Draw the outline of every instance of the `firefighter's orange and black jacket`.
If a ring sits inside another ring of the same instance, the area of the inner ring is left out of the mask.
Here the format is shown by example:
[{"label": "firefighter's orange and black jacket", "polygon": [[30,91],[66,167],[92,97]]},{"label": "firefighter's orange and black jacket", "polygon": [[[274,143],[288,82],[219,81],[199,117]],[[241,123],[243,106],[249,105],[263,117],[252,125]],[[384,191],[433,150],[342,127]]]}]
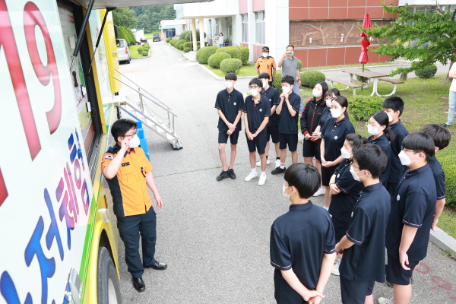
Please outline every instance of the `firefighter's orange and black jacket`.
[{"label": "firefighter's orange and black jacket", "polygon": [[[114,205],[113,209],[116,216],[121,217],[143,214],[147,212],[152,207],[152,202],[149,196],[146,182],[145,175],[153,169],[142,148],[133,148],[128,152],[125,153],[122,163],[115,177],[111,179],[106,178],[108,183],[113,200]],[[109,149],[103,156],[101,167],[102,172],[122,148],[117,144]]]}]

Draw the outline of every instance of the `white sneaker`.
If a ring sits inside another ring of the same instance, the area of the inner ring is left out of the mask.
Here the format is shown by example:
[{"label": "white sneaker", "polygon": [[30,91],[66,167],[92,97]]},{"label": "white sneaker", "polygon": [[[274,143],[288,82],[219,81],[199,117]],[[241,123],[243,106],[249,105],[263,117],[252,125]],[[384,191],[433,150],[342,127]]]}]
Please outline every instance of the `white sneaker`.
[{"label": "white sneaker", "polygon": [[275,164],[275,168],[279,167],[281,163],[280,160],[281,159],[276,159]]},{"label": "white sneaker", "polygon": [[394,299],[389,299],[381,297],[378,300],[378,304],[394,304]]},{"label": "white sneaker", "polygon": [[[256,165],[257,167],[261,167],[261,160],[257,162]],[[268,157],[267,159],[267,164],[268,166],[271,162]]]},{"label": "white sneaker", "polygon": [[302,133],[298,133],[298,139],[301,143],[305,137],[304,136]]},{"label": "white sneaker", "polygon": [[260,175],[259,182],[258,180],[258,185],[262,186],[263,185],[264,185],[267,178],[267,176],[265,175]]},{"label": "white sneaker", "polygon": [[324,190],[326,189],[322,187],[320,188],[319,188],[317,192],[312,196],[316,196],[315,197],[317,196],[324,195],[326,190]]},{"label": "white sneaker", "polygon": [[258,177],[258,173],[257,172],[253,172],[251,171],[249,175],[245,178],[245,182],[246,180],[247,182],[252,180],[253,179]]},{"label": "white sneaker", "polygon": [[340,262],[335,264],[334,265],[332,270],[332,274],[336,275],[337,276],[341,275],[340,274],[339,270]]}]

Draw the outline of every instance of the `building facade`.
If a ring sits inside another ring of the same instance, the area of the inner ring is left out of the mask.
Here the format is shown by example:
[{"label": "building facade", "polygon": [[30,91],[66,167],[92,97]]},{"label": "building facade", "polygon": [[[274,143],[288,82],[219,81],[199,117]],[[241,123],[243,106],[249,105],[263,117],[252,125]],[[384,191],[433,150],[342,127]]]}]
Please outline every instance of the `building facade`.
[{"label": "building facade", "polygon": [[[285,51],[288,44],[293,44],[295,48],[295,54],[303,63],[303,67],[312,67],[332,65],[357,64],[359,59],[361,38],[358,25],[362,24],[364,16],[368,13],[373,24],[386,25],[395,20],[395,15],[383,11],[382,0],[216,0],[212,2],[175,5],[177,19],[197,20],[204,20],[204,30],[207,42],[212,45],[218,45],[218,34],[222,32],[229,45],[247,46],[250,50],[250,61],[255,61],[261,54],[262,47],[267,45],[270,49],[270,55],[276,58],[281,57]],[[369,53],[369,62],[373,63],[386,61],[389,57]],[[371,48],[378,47],[379,40],[371,38]],[[399,0],[393,0],[392,3],[398,5]],[[422,1],[416,0],[413,3]]]}]

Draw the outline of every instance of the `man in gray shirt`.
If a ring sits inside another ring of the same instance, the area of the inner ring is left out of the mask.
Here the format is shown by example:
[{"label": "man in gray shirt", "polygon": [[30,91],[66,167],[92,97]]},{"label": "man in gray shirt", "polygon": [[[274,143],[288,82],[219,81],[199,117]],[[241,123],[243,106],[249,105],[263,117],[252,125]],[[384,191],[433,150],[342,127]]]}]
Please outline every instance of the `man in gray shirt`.
[{"label": "man in gray shirt", "polygon": [[[293,92],[297,94],[300,98],[301,97],[299,89],[301,85],[300,72],[297,57],[293,56],[294,54],[294,45],[288,45],[285,52],[278,62],[277,66],[282,68],[282,77],[286,75],[292,76],[295,82],[293,86]],[[302,100],[300,100],[300,104],[299,115],[301,115],[303,108]]]}]

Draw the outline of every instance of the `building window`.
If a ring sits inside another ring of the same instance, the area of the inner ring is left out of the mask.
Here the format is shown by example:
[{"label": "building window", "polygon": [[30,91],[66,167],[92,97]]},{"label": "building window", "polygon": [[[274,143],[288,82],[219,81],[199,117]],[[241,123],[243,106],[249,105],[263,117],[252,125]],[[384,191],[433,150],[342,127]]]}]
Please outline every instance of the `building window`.
[{"label": "building window", "polygon": [[255,14],[256,30],[256,40],[255,42],[259,44],[265,44],[265,12],[263,11],[259,12],[256,12]]},{"label": "building window", "polygon": [[244,42],[248,42],[248,14],[243,14],[241,15],[242,21],[242,41]]}]

